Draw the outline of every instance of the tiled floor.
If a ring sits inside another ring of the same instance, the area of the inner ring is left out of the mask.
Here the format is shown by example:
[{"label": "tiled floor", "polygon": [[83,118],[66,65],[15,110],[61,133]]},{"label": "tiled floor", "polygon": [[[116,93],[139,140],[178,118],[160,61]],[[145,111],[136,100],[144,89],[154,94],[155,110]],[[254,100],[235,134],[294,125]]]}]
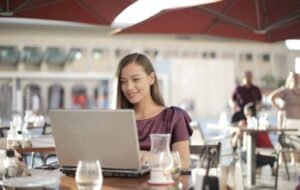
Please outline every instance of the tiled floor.
[{"label": "tiled floor", "polygon": [[[281,165],[279,170],[278,189],[279,190],[295,190],[295,188],[299,182],[300,172],[300,165],[299,163],[293,166],[292,167],[289,163],[288,167],[290,175],[290,180],[288,180],[284,165]],[[275,177],[271,176],[271,171],[270,167],[266,166],[267,167],[263,167],[262,172],[260,176],[256,176],[256,187],[251,189],[256,189],[265,190],[274,189],[275,181]]]}]

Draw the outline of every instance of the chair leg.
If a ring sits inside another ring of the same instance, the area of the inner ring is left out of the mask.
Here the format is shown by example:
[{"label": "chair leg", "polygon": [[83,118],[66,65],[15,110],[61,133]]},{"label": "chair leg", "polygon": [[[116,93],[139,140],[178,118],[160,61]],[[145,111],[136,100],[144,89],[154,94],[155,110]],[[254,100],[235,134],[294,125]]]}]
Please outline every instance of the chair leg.
[{"label": "chair leg", "polygon": [[31,155],[31,168],[34,168],[34,162],[35,152],[32,152]]},{"label": "chair leg", "polygon": [[286,153],[282,153],[282,157],[284,162],[285,168],[287,175],[289,181],[290,179],[289,171],[287,165],[287,160],[285,154]]},{"label": "chair leg", "polygon": [[279,168],[279,161],[280,153],[277,153],[276,164],[275,179],[275,190],[277,190],[278,186],[278,182]]}]

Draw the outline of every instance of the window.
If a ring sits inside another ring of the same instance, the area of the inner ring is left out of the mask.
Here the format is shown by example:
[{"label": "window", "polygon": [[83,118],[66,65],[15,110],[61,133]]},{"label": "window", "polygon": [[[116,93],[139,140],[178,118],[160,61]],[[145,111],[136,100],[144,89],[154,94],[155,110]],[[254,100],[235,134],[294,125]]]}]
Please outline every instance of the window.
[{"label": "window", "polygon": [[244,53],[240,54],[240,62],[243,63],[252,63],[253,61],[253,54],[249,53]]},{"label": "window", "polygon": [[17,48],[13,46],[0,46],[0,62],[1,64],[10,65],[17,65],[19,61],[19,52]]},{"label": "window", "polygon": [[67,55],[66,54],[67,58],[66,57],[67,61],[68,62],[70,63],[76,60],[78,60],[82,58],[82,50],[79,48],[71,48]]},{"label": "window", "polygon": [[55,47],[49,47],[48,49],[47,47],[46,54],[46,58],[45,58],[47,63],[51,65],[61,66],[64,65],[67,59],[67,56],[63,49]]},{"label": "window", "polygon": [[154,59],[158,56],[159,52],[155,49],[145,49],[144,52],[146,55],[153,59]]},{"label": "window", "polygon": [[121,58],[130,53],[130,50],[128,49],[116,49],[115,52],[115,54],[117,58]]},{"label": "window", "polygon": [[271,60],[270,55],[271,54],[265,53],[261,54],[259,54],[258,57],[258,61],[264,63],[270,63]]},{"label": "window", "polygon": [[92,56],[94,60],[98,60],[102,58],[103,54],[103,50],[101,49],[96,48],[98,49],[93,49],[92,54]]},{"label": "window", "polygon": [[202,58],[207,59],[214,59],[218,56],[216,56],[216,52],[212,51],[206,51],[202,53]]},{"label": "window", "polygon": [[41,49],[42,48],[36,47],[24,47],[23,51],[22,52],[22,61],[26,64],[31,65],[35,65],[37,66],[41,64],[42,63],[44,54],[43,53]]}]

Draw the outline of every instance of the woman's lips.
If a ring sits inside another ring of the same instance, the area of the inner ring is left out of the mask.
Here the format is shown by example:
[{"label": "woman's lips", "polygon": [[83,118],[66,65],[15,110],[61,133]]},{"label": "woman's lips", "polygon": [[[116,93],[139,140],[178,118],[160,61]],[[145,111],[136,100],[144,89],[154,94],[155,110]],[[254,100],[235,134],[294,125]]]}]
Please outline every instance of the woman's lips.
[{"label": "woman's lips", "polygon": [[128,98],[132,99],[138,94],[136,93],[129,93],[127,94]]}]

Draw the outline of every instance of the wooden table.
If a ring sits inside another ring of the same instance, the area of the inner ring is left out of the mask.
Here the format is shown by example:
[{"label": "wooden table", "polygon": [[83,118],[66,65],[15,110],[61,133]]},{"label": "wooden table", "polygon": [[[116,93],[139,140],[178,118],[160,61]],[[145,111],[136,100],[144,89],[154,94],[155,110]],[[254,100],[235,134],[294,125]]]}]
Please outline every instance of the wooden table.
[{"label": "wooden table", "polygon": [[[37,137],[33,137],[32,140],[32,146],[28,147],[16,147],[15,150],[24,156],[25,155],[29,153],[31,154],[31,167],[33,167],[34,163],[34,157],[35,153],[55,153],[55,145],[53,136],[48,135],[44,135],[44,136]],[[0,151],[2,148],[2,150],[6,149],[7,145],[7,141],[6,138],[0,138]]]},{"label": "wooden table", "polygon": [[[104,177],[102,190],[113,190],[132,189],[137,190],[141,189],[146,190],[156,190],[179,189],[184,189],[184,190],[188,189],[193,186],[192,185],[192,180],[190,175],[184,175],[180,176],[180,179],[174,185],[168,186],[151,186],[147,184],[147,180],[149,179],[149,175],[146,175],[146,176],[138,178],[124,178],[108,177]],[[76,178],[63,175],[62,173],[57,170],[32,170],[31,172],[33,176],[48,176],[60,178],[60,181],[58,189],[61,190],[73,190],[77,189],[75,179]]]},{"label": "wooden table", "polygon": [[[28,125],[27,128],[28,130],[37,129],[42,129],[43,127],[43,131],[44,133],[45,127],[50,126],[50,124],[40,125],[34,126],[36,125],[30,124],[32,125]],[[10,126],[8,125],[0,125],[0,138],[3,137],[5,137],[4,132],[5,131],[6,131],[10,130]]]},{"label": "wooden table", "polygon": [[247,178],[246,183],[247,187],[253,187],[255,184],[255,178],[256,160],[255,152],[256,144],[256,137],[257,133],[262,132],[281,132],[294,131],[298,131],[298,128],[278,128],[258,129],[250,129],[245,127],[241,127],[238,129],[242,132],[245,132],[247,135],[247,161],[246,165],[247,171]]},{"label": "wooden table", "polygon": [[[44,153],[48,153],[55,152],[55,145],[53,136],[50,136],[46,135],[48,136],[33,137],[32,140],[32,146],[23,148],[22,147],[18,148],[16,148],[17,151],[22,154],[24,153],[39,152]],[[7,145],[7,141],[6,138],[0,138],[0,149],[6,149]]]}]

